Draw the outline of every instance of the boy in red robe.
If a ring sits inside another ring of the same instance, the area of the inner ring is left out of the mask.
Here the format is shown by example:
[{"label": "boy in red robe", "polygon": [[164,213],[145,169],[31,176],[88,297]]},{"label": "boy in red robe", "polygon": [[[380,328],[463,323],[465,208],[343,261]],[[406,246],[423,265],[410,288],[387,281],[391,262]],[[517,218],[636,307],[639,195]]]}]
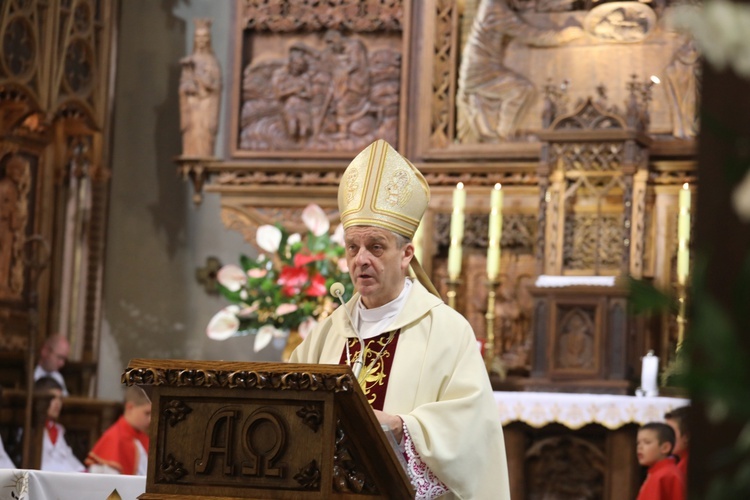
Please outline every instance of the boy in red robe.
[{"label": "boy in red robe", "polygon": [[673,452],[679,459],[677,465],[687,479],[687,473],[689,454],[689,444],[688,415],[689,407],[685,406],[672,410],[664,415],[665,421],[675,431],[675,444]]},{"label": "boy in red robe", "polygon": [[149,440],[147,433],[151,418],[151,401],[142,389],[135,386],[126,388],[124,413],[101,437],[89,453],[85,464],[89,466],[89,472],[131,475],[146,475]]},{"label": "boy in red robe", "polygon": [[648,474],[639,492],[637,500],[685,500],[685,483],[683,474],[678,468],[672,455],[675,439],[675,433],[668,424],[655,422],[646,424],[639,429],[637,436],[637,453],[639,464],[648,467]]}]

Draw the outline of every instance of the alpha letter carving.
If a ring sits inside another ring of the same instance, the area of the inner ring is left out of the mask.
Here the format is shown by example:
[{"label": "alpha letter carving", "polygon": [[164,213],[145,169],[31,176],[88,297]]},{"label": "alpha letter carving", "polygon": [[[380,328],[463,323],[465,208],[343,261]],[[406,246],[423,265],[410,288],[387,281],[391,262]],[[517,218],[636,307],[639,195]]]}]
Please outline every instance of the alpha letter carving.
[{"label": "alpha letter carving", "polygon": [[202,457],[196,461],[195,468],[196,474],[205,474],[207,470],[210,474],[210,467],[212,459],[216,456],[224,456],[224,467],[223,471],[225,475],[234,475],[233,462],[234,430],[235,420],[240,414],[239,410],[229,407],[225,407],[214,413],[211,417],[206,428]]}]

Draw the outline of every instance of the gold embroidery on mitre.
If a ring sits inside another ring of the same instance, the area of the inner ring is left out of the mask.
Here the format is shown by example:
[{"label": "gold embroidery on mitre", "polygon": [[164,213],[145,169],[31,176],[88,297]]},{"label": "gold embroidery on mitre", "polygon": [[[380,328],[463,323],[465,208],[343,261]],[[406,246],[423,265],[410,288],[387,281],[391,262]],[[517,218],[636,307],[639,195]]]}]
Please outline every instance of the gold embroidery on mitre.
[{"label": "gold embroidery on mitre", "polygon": [[412,189],[409,183],[409,172],[403,168],[398,168],[390,179],[385,188],[387,194],[385,198],[385,203],[389,205],[393,208],[401,208],[408,202],[412,194]]},{"label": "gold embroidery on mitre", "polygon": [[358,180],[359,175],[359,171],[354,169],[346,171],[346,178],[344,184],[346,192],[345,195],[345,202],[348,207],[352,202],[357,194],[360,186]]}]

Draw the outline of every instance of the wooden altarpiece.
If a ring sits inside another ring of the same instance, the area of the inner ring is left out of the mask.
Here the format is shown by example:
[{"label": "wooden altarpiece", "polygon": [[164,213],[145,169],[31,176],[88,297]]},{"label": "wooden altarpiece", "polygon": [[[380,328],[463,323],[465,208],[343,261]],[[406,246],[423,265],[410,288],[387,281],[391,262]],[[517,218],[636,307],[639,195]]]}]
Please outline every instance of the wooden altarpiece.
[{"label": "wooden altarpiece", "polygon": [[146,493],[140,496],[141,500],[188,498],[242,499],[247,498],[313,499],[380,498],[384,499],[413,498],[413,491],[406,473],[348,366],[269,363],[234,363],[209,361],[153,360],[134,359],[121,378],[125,384],[144,386],[152,398],[152,416]]},{"label": "wooden altarpiece", "polygon": [[[630,94],[624,114],[602,101],[582,100],[571,113],[554,117],[555,104],[552,93],[547,93],[545,129],[540,135],[542,149],[539,169],[540,199],[537,250],[539,274],[557,276],[562,286],[537,286],[530,289],[534,299],[532,373],[526,387],[541,390],[627,394],[634,390],[632,380],[640,364],[639,357],[644,354],[644,339],[637,332],[636,322],[627,312],[627,286],[621,279],[627,276],[641,277],[643,272],[649,166],[648,151],[651,139],[646,135],[650,86],[633,81],[629,84]],[[566,285],[565,277],[613,277],[608,285],[571,281]]]},{"label": "wooden altarpiece", "polygon": [[[0,41],[0,188],[6,201],[0,216],[0,240],[4,243],[0,254],[0,352],[6,373],[15,367],[4,387],[22,388],[33,370],[33,358],[38,347],[52,331],[67,335],[72,346],[66,376],[71,394],[88,395],[96,370],[110,170],[108,163],[111,110],[112,63],[114,59],[117,8],[112,3],[93,0],[32,0],[0,3],[0,32],[5,34]],[[30,360],[25,372],[20,367],[24,359]]]}]

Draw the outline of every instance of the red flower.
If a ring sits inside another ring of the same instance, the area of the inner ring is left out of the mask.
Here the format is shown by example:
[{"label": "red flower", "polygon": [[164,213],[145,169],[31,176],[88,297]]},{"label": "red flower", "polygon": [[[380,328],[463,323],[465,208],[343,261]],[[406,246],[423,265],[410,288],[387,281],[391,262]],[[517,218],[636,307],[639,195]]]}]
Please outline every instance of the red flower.
[{"label": "red flower", "polygon": [[308,280],[308,271],[303,267],[284,266],[281,271],[278,281],[278,284],[282,285],[282,293],[288,297],[291,297],[299,294],[302,288]]},{"label": "red flower", "polygon": [[325,258],[325,254],[308,255],[299,253],[294,256],[294,266],[298,268],[302,267],[312,262],[322,260]]},{"label": "red flower", "polygon": [[310,283],[304,291],[304,295],[312,297],[318,297],[326,294],[325,279],[318,273],[311,277],[311,273],[312,269],[307,268],[309,263],[325,259],[325,254],[308,255],[304,254],[296,254],[294,257],[294,266],[283,266],[278,282],[282,287],[282,293],[289,297],[300,294],[302,288],[306,283]]},{"label": "red flower", "polygon": [[317,274],[312,278],[310,286],[304,291],[305,295],[313,297],[317,297],[324,296],[327,292],[325,285],[325,278],[321,274]]}]

